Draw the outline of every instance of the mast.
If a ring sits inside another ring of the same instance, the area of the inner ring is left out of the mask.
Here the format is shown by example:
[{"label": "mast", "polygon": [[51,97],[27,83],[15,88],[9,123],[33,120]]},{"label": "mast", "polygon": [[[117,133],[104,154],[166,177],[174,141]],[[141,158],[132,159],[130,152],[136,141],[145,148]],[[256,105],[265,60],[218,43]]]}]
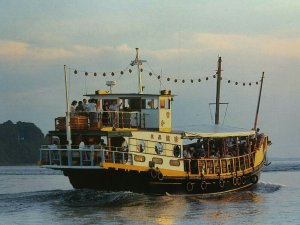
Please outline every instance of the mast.
[{"label": "mast", "polygon": [[137,65],[138,78],[139,88],[139,94],[143,94],[142,76],[142,63],[147,61],[145,60],[140,60],[139,57],[139,48],[136,48],[136,56],[135,60],[131,62],[132,67],[133,65]]},{"label": "mast", "polygon": [[219,57],[218,62],[217,79],[216,97],[216,103],[215,120],[215,124],[218,125],[219,125],[219,118],[220,102],[220,95],[221,79],[222,79],[221,76],[221,61],[222,63],[221,57]]},{"label": "mast", "polygon": [[65,86],[66,102],[66,127],[67,143],[68,143],[67,146],[68,149],[71,149],[71,136],[70,119],[70,114],[69,99],[68,82],[67,74],[66,65],[64,65],[64,70],[65,82]]},{"label": "mast", "polygon": [[255,131],[257,127],[258,117],[260,105],[261,96],[263,84],[264,74],[264,72],[262,72],[262,74],[260,88],[259,94],[257,107],[255,119],[254,125],[254,129]]},{"label": "mast", "polygon": [[139,54],[138,50],[140,49],[136,48],[136,56],[137,68],[138,72],[139,84],[139,94],[143,94],[142,79],[142,73],[141,68],[142,70],[142,64],[139,60]]}]

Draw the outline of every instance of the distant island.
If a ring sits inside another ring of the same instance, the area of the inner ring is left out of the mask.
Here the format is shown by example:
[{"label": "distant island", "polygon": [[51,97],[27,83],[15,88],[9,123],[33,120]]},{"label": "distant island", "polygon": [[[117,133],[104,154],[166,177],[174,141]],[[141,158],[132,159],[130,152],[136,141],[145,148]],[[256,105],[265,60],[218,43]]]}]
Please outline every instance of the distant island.
[{"label": "distant island", "polygon": [[9,165],[32,164],[36,164],[39,158],[39,150],[40,146],[44,143],[45,138],[42,132],[35,124],[26,122],[18,122],[15,124],[10,120],[1,124],[0,125],[0,165]]}]

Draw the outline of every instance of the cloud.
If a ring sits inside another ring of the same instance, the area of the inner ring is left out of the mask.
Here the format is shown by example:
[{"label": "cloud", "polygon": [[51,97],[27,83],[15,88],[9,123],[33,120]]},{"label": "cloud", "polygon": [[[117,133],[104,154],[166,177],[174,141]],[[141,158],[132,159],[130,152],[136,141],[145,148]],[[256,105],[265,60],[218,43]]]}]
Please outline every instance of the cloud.
[{"label": "cloud", "polygon": [[275,57],[282,58],[282,60],[292,58],[299,59],[300,57],[300,37],[293,38],[285,37],[282,38],[269,35],[252,35],[234,34],[212,33],[187,33],[180,38],[182,43],[184,39],[184,47],[180,48],[168,48],[155,50],[151,49],[146,50],[145,53],[161,60],[172,60],[179,57],[183,58],[188,57],[193,57],[196,55],[223,53],[222,54],[228,53],[238,55],[261,57]]},{"label": "cloud", "polygon": [[300,58],[300,53],[298,50],[300,47],[300,37],[294,38],[281,38],[268,35],[255,35],[257,36],[249,35],[229,34],[207,33],[202,33],[198,34],[194,34],[193,39],[194,42],[207,51],[212,51],[216,50],[220,51],[241,52],[247,52],[248,54],[252,53],[260,55],[276,57],[293,58]]},{"label": "cloud", "polygon": [[62,48],[43,48],[35,47],[24,42],[20,42],[7,40],[0,40],[0,57],[13,60],[14,59],[38,59],[49,60],[67,58],[72,57],[72,52]]},{"label": "cloud", "polygon": [[145,52],[150,55],[161,60],[171,60],[179,56],[179,55],[183,56],[184,55],[194,54],[199,52],[202,50],[183,48],[177,48],[179,49],[174,48],[170,48],[170,49],[150,50],[146,50]]},{"label": "cloud", "polygon": [[130,48],[127,44],[122,44],[116,47],[112,46],[106,46],[96,47],[80,45],[75,45],[69,48],[63,48],[57,47],[53,48],[41,47],[37,47],[29,44],[25,42],[21,42],[8,40],[0,40],[0,57],[7,60],[25,59],[42,60],[55,60],[73,58],[80,57],[84,57],[94,55],[101,55],[109,53],[119,52],[121,53],[132,52],[134,48]]},{"label": "cloud", "polygon": [[[300,53],[298,50],[300,47],[300,37],[292,38],[282,38],[269,35],[251,35],[233,34],[211,33],[189,33],[182,36],[181,39],[185,43],[182,48],[147,49],[143,49],[144,54],[151,56],[160,60],[171,60],[177,57],[193,57],[200,54],[219,53],[241,54],[254,55],[261,57],[272,57],[293,58],[300,59]],[[74,45],[68,48],[60,47],[48,48],[50,47],[39,47],[22,42],[7,40],[0,40],[0,57],[7,60],[23,59],[44,60],[55,60],[86,57],[97,56],[101,56],[106,54],[121,53],[121,54],[134,52],[134,48],[131,47],[124,43],[116,46],[103,46],[97,47],[82,45]]]}]

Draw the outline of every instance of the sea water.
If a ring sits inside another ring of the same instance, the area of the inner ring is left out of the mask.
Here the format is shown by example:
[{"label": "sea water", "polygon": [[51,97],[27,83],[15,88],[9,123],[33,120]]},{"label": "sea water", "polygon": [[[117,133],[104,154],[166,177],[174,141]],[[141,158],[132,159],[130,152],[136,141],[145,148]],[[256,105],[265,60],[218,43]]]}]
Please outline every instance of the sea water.
[{"label": "sea water", "polygon": [[43,169],[36,166],[22,166],[0,167],[0,224],[6,225],[13,224],[27,225],[40,224],[77,224],[160,224],[164,225],[179,224],[300,224],[300,160],[277,159],[272,160],[272,164],[265,168],[257,187],[252,190],[244,191],[221,195],[206,197],[187,195],[149,195],[126,192],[104,192],[92,190],[74,190],[70,184],[68,178],[63,176],[61,172],[47,169]]}]

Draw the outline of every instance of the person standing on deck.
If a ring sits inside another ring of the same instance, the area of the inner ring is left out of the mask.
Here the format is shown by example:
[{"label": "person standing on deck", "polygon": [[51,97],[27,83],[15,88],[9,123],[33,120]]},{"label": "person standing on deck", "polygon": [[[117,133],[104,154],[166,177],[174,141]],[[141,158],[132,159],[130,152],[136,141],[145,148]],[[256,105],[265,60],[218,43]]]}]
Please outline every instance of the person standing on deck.
[{"label": "person standing on deck", "polygon": [[94,124],[97,123],[96,108],[96,104],[93,99],[89,99],[88,101],[89,103],[87,105],[87,111],[89,115],[90,123],[90,127],[93,127]]},{"label": "person standing on deck", "polygon": [[109,106],[109,110],[113,112],[111,114],[112,118],[110,119],[112,119],[112,123],[113,127],[114,128],[118,127],[118,117],[119,119],[118,114],[119,108],[122,104],[123,103],[117,104],[117,101],[113,101],[113,104]]}]

